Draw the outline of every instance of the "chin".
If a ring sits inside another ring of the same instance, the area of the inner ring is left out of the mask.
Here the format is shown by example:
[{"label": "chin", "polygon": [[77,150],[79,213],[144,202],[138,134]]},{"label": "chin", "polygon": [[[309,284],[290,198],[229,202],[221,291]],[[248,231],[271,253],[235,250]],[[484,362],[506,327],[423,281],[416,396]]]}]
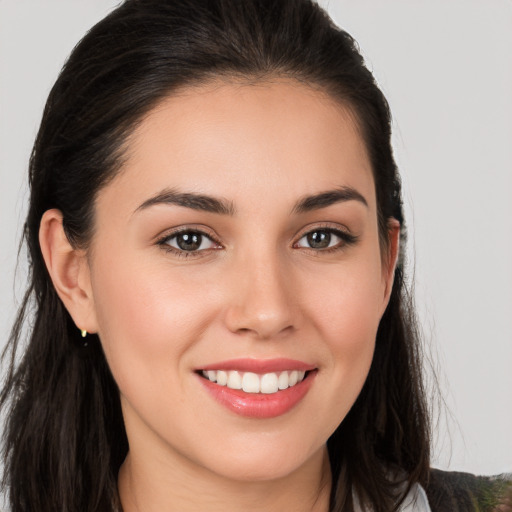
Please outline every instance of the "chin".
[{"label": "chin", "polygon": [[262,482],[282,479],[298,471],[306,469],[310,464],[316,466],[322,463],[324,453],[326,449],[325,444],[313,453],[300,452],[296,447],[301,445],[299,443],[287,450],[283,450],[283,445],[275,449],[264,449],[256,447],[252,449],[234,450],[229,453],[229,457],[223,457],[222,460],[217,459],[207,466],[213,472],[227,479],[242,482]]}]

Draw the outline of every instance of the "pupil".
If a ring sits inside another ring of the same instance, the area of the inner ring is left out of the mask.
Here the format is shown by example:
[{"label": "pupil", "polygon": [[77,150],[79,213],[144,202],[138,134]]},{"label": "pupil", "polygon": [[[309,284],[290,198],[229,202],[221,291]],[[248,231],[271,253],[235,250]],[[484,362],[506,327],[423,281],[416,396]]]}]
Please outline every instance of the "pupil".
[{"label": "pupil", "polygon": [[179,248],[185,251],[192,251],[196,250],[200,247],[202,239],[201,235],[197,233],[193,233],[187,232],[189,233],[182,233],[177,236],[177,244]]},{"label": "pupil", "polygon": [[321,249],[326,248],[329,246],[331,240],[331,236],[330,232],[326,231],[316,231],[307,235],[308,244],[313,248]]}]

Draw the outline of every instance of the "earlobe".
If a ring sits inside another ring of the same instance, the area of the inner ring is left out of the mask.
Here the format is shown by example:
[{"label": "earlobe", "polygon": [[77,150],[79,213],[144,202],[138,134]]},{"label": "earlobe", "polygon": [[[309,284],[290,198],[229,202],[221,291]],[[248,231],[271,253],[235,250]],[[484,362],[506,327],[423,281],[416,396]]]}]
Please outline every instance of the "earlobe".
[{"label": "earlobe", "polygon": [[384,309],[387,307],[393,286],[395,271],[399,255],[400,243],[400,231],[401,227],[399,221],[393,218],[388,220],[388,236],[389,244],[388,242],[387,252],[383,261],[383,278],[385,282]]},{"label": "earlobe", "polygon": [[79,329],[91,332],[97,332],[94,304],[91,285],[89,265],[84,251],[73,247],[69,241],[64,231],[62,213],[56,209],[52,209],[45,212],[41,220],[39,235],[39,241],[43,257],[55,289],[57,293]]}]

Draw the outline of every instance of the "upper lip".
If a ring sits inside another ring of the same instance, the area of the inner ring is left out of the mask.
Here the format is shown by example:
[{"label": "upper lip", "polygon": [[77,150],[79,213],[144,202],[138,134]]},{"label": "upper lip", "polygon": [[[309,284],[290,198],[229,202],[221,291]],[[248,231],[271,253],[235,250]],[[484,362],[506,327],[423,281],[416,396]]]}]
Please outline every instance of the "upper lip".
[{"label": "upper lip", "polygon": [[244,372],[250,372],[262,374],[290,370],[310,371],[316,368],[314,365],[301,361],[287,358],[263,359],[244,358],[216,362],[199,368],[199,370],[224,370],[228,371],[232,370],[236,370]]}]

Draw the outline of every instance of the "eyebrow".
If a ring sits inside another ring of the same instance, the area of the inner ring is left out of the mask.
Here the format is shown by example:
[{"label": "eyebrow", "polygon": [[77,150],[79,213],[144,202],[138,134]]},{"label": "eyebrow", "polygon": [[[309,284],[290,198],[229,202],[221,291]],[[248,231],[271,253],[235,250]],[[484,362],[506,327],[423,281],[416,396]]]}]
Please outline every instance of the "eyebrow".
[{"label": "eyebrow", "polygon": [[234,215],[235,209],[232,202],[223,199],[201,194],[180,192],[172,189],[164,189],[164,190],[145,201],[135,210],[135,212],[146,209],[152,206],[160,204],[176,205],[196,210],[225,215]]},{"label": "eyebrow", "polygon": [[304,213],[315,210],[324,208],[337,203],[355,200],[368,207],[368,203],[362,194],[352,187],[343,186],[334,190],[322,192],[314,195],[304,197],[296,203],[293,209],[293,213]]},{"label": "eyebrow", "polygon": [[[173,189],[165,189],[143,202],[135,211],[134,213],[159,204],[175,205],[206,212],[232,216],[236,213],[233,203],[227,200],[207,195],[187,192],[180,192]],[[292,213],[305,213],[315,210],[324,208],[337,203],[354,200],[363,204],[368,207],[368,204],[363,195],[353,188],[344,186],[334,190],[322,192],[314,195],[306,196],[299,200],[292,209]]]}]

